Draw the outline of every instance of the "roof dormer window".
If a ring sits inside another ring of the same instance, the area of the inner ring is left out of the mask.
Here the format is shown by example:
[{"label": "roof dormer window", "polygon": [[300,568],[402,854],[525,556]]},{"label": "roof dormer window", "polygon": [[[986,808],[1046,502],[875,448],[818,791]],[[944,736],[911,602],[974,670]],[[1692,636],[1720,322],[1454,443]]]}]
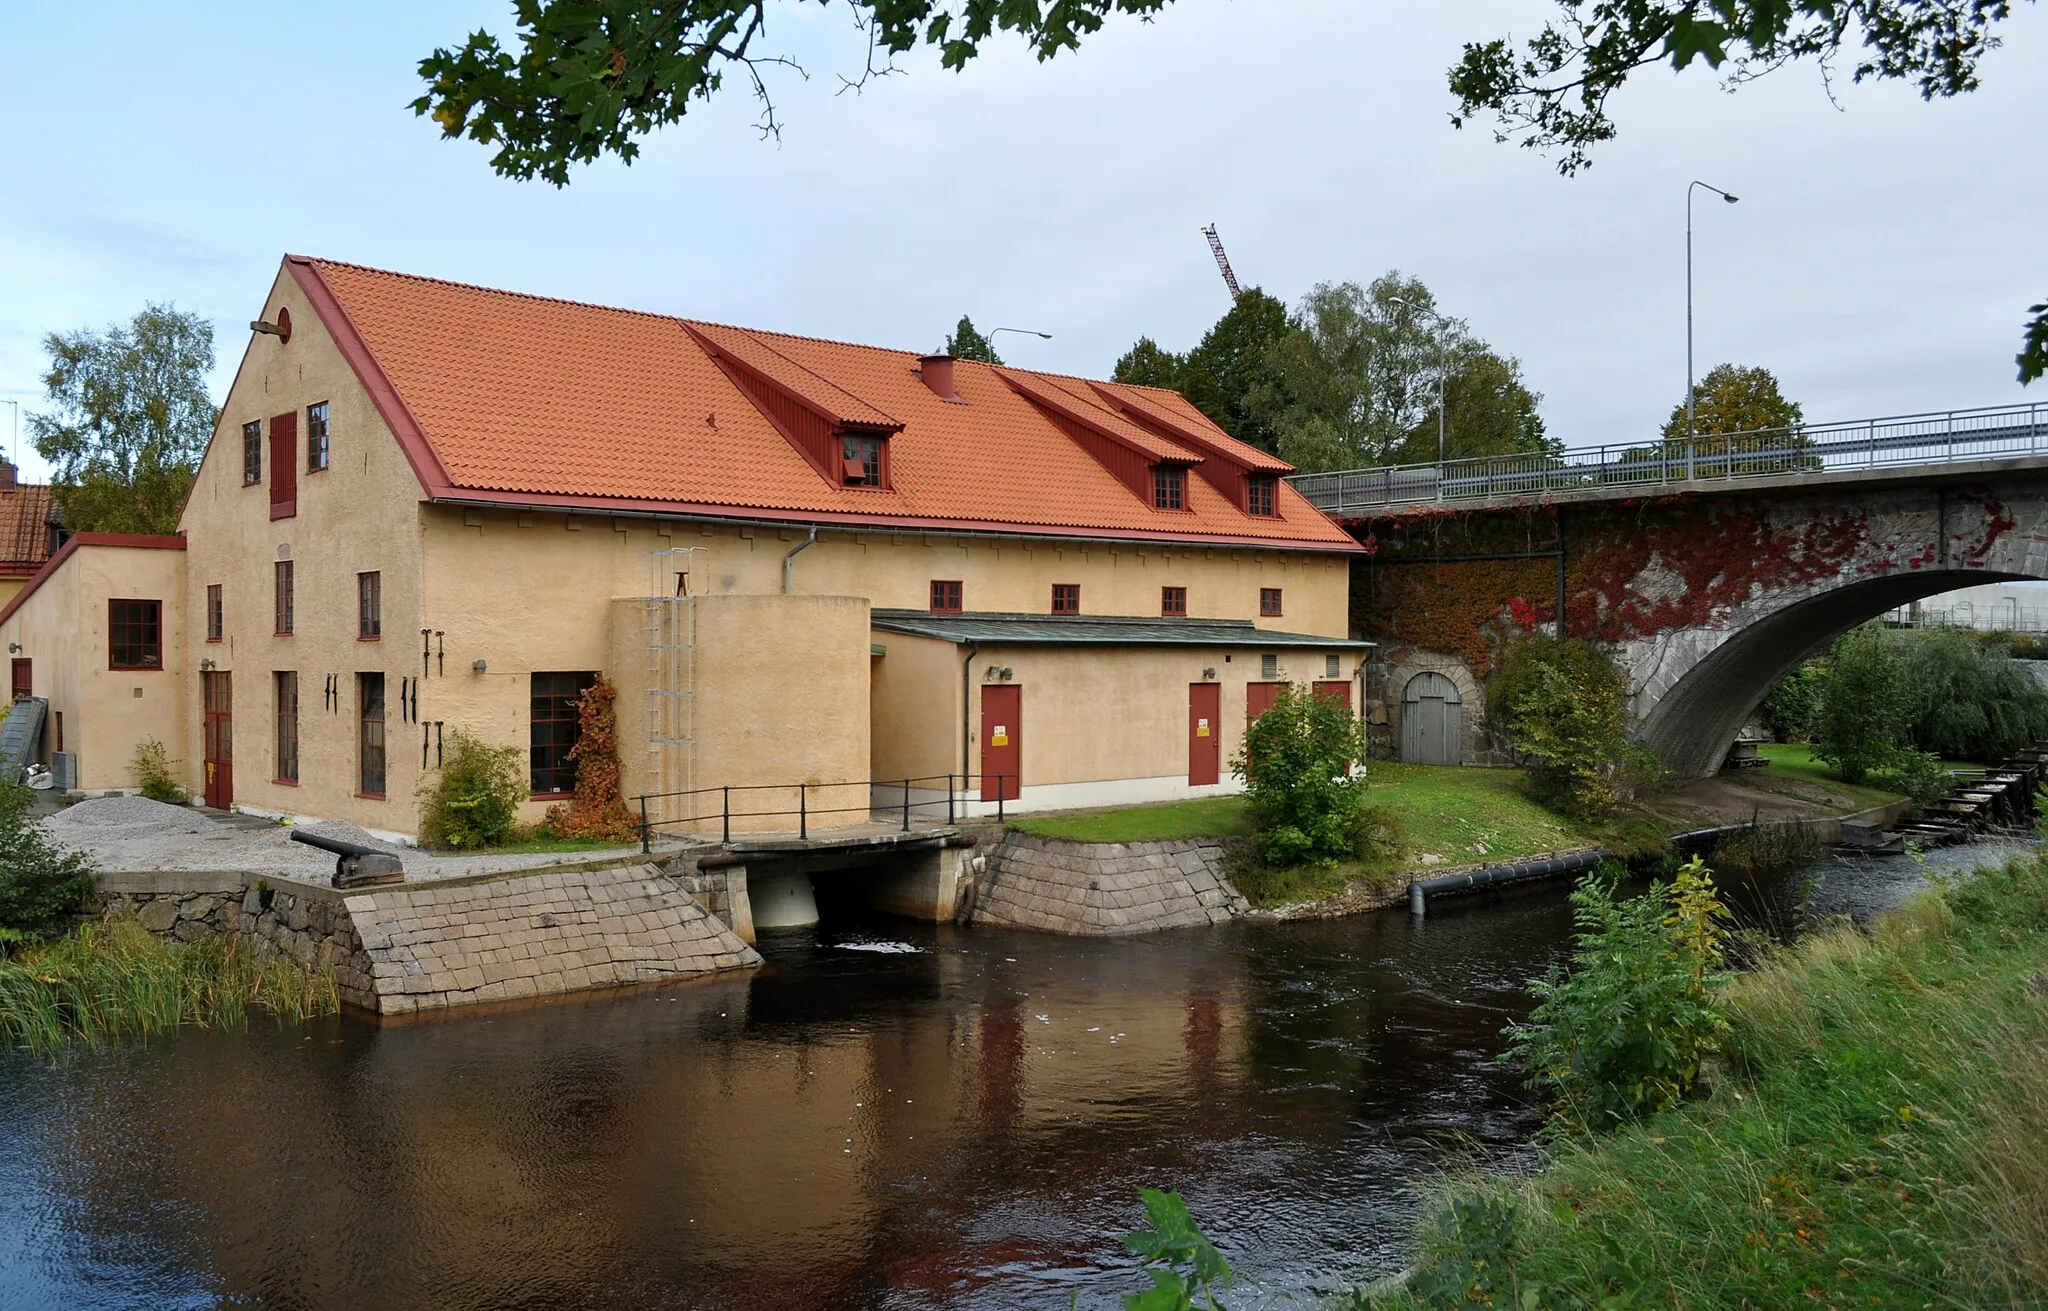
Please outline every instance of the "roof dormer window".
[{"label": "roof dormer window", "polygon": [[851,487],[881,487],[883,483],[883,439],[875,436],[844,436],[841,440],[842,470],[843,485]]},{"label": "roof dormer window", "polygon": [[1249,515],[1271,517],[1276,515],[1276,480],[1274,476],[1265,474],[1251,474],[1246,479],[1246,510]]},{"label": "roof dormer window", "polygon": [[1153,504],[1156,509],[1169,510],[1181,510],[1186,508],[1186,468],[1178,466],[1154,465],[1153,470]]}]

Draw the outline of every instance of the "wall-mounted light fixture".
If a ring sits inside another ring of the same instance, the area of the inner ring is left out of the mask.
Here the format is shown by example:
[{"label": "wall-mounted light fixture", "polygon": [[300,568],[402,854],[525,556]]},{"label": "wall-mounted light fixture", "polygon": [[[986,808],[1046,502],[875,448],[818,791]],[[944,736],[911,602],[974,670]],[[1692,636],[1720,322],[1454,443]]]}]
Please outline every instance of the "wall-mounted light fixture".
[{"label": "wall-mounted light fixture", "polygon": [[1205,667],[1203,671],[1203,676],[1204,680],[1214,680],[1217,676],[1217,671],[1215,667]]},{"label": "wall-mounted light fixture", "polygon": [[479,659],[473,662],[472,669],[474,673],[481,674],[485,673],[487,669],[487,662],[483,659]]},{"label": "wall-mounted light fixture", "polygon": [[10,655],[19,654],[23,648],[18,642],[9,642],[8,649]]},{"label": "wall-mounted light fixture", "polygon": [[1011,680],[1013,673],[1012,668],[990,665],[985,672],[984,681],[991,682],[1006,682]]},{"label": "wall-mounted light fixture", "polygon": [[1013,677],[1013,670],[1009,667],[1003,667],[1000,672],[1001,679],[1006,682],[1011,681]]},{"label": "wall-mounted light fixture", "polygon": [[203,671],[208,671],[215,668],[215,661],[211,658],[202,658],[198,663],[198,668]]}]

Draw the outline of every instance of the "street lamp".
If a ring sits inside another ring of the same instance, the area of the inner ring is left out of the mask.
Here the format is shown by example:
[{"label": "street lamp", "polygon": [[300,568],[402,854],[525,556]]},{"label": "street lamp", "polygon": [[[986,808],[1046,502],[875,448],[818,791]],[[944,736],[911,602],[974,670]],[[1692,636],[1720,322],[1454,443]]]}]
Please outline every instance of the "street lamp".
[{"label": "street lamp", "polygon": [[1446,458],[1446,419],[1445,378],[1447,369],[1445,321],[1440,312],[1429,306],[1420,305],[1404,297],[1396,295],[1388,297],[1391,301],[1412,312],[1426,313],[1435,318],[1438,330],[1439,368],[1437,380],[1438,402],[1438,419],[1437,465],[1441,468]]},{"label": "street lamp", "polygon": [[0,402],[12,407],[12,437],[8,449],[9,455],[18,450],[19,432],[20,402],[12,399],[0,399]]},{"label": "street lamp", "polygon": [[1007,332],[1033,336],[1048,340],[1052,339],[1052,334],[1035,330],[1007,327],[998,327],[990,330],[986,337],[992,341],[995,335]]},{"label": "street lamp", "polygon": [[1688,378],[1686,404],[1686,434],[1688,442],[1688,478],[1691,474],[1694,427],[1694,408],[1695,398],[1694,383],[1692,261],[1692,198],[1695,189],[1703,188],[1717,194],[1728,204],[1736,204],[1739,198],[1718,188],[1694,179],[1687,188],[1686,264],[1686,292],[1687,364]]}]

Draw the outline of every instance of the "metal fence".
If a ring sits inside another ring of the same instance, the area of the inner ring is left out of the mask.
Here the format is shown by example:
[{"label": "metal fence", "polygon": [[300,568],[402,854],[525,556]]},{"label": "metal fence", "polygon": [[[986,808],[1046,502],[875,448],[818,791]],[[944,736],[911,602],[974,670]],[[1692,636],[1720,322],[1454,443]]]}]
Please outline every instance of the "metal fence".
[{"label": "metal fence", "polygon": [[[849,815],[862,816],[852,823],[891,822],[907,833],[915,821],[951,825],[968,813],[972,804],[993,802],[998,821],[1004,819],[1014,776],[1000,773],[992,775],[954,774],[909,778],[850,780],[841,782],[738,785],[639,795],[635,798],[642,850],[649,853],[655,832],[665,828],[707,828],[716,821],[722,842],[732,841],[734,821],[740,821],[744,831],[765,835],[794,828],[799,839],[807,839],[814,821]],[[863,804],[831,806],[813,803],[849,789],[864,789],[868,798]],[[748,829],[748,821],[770,819],[795,822],[773,830]],[[688,809],[688,815],[653,818],[656,811]],[[658,803],[681,802],[673,807]],[[838,827],[852,826],[842,820]]]},{"label": "metal fence", "polygon": [[1334,516],[1397,505],[1511,500],[1610,487],[1653,487],[1804,475],[1818,478],[1863,469],[1924,466],[2048,454],[2048,403],[1958,410],[1655,441],[1633,445],[1604,445],[1548,454],[1494,456],[1294,476],[1288,481],[1319,509]]}]

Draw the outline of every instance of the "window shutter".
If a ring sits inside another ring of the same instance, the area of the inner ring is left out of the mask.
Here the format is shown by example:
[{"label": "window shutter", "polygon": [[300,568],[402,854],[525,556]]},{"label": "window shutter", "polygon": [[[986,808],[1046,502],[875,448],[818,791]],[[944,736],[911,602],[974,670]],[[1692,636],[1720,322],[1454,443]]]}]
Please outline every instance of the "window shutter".
[{"label": "window shutter", "polygon": [[274,520],[296,516],[296,478],[298,469],[297,430],[297,413],[291,412],[273,417],[270,421],[270,518]]}]

